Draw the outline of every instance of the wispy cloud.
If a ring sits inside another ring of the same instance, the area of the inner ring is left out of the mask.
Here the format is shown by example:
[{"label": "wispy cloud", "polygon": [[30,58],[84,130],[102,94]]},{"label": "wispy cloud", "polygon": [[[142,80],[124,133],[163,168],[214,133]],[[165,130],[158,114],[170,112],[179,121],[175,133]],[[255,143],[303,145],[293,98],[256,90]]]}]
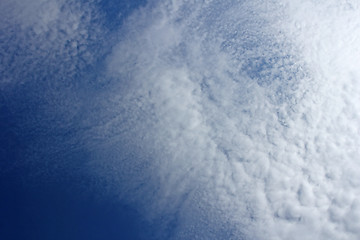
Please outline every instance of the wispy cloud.
[{"label": "wispy cloud", "polygon": [[70,145],[74,147],[79,140],[63,137],[65,132],[74,136],[80,131],[79,120],[86,97],[84,92],[92,88],[91,80],[95,78],[96,62],[101,60],[104,54],[102,46],[104,42],[102,34],[107,34],[100,24],[100,15],[94,4],[79,3],[74,1],[66,1],[40,0],[38,1],[1,1],[0,6],[1,17],[0,26],[0,55],[0,89],[2,105],[9,111],[9,116],[16,128],[12,129],[20,141],[26,142],[26,147],[20,150],[28,152],[23,154],[29,163],[36,158],[41,164],[31,163],[37,166],[35,171],[42,172],[52,171],[48,168],[50,159],[43,163],[42,157],[30,157],[38,153],[55,153],[68,150]]},{"label": "wispy cloud", "polygon": [[98,16],[97,12],[91,4],[81,4],[71,1],[43,1],[42,0],[29,2],[19,1],[4,1],[1,3],[2,7],[2,17],[1,30],[3,33],[1,38],[2,56],[2,88],[6,86],[5,82],[14,84],[32,79],[40,78],[39,71],[42,77],[48,76],[54,80],[48,82],[59,83],[63,81],[56,81],[55,78],[71,78],[80,72],[87,66],[95,61],[94,57],[95,51],[90,47],[94,47],[94,42],[99,39],[101,28],[97,20]]}]

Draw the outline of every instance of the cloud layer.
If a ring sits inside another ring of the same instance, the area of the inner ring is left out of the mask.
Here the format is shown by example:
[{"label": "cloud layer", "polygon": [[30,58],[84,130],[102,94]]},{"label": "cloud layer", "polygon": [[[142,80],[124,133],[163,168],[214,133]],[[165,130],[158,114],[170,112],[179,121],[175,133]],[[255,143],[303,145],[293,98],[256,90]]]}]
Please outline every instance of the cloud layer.
[{"label": "cloud layer", "polygon": [[[111,194],[137,208],[145,220],[155,225],[153,239],[359,239],[360,235],[360,160],[360,82],[360,41],[360,5],[354,1],[201,1],[150,1],[127,17],[116,32],[110,32],[97,1],[88,4],[71,1],[39,0],[35,1],[1,1],[0,6],[1,99],[13,116],[19,114],[17,135],[32,138],[25,151],[28,158],[37,159],[34,169],[44,175],[51,175],[56,164],[66,170],[72,169],[69,164],[61,160],[55,163],[51,158],[59,153],[70,155],[79,149],[86,151],[85,167],[99,182],[99,191]],[[35,156],[45,150],[50,159]]]},{"label": "cloud layer", "polygon": [[[231,239],[357,239],[359,235],[359,154],[359,108],[356,103],[360,96],[358,79],[359,37],[356,29],[360,21],[357,3],[345,2],[326,2],[317,3],[312,1],[271,3],[255,2],[239,2],[223,3],[216,1],[197,3],[190,1],[174,1],[150,5],[132,16],[125,28],[127,38],[118,44],[108,61],[108,74],[119,81],[119,89],[127,89],[119,94],[113,93],[119,107],[119,114],[124,114],[130,123],[121,125],[124,129],[133,128],[129,137],[152,153],[149,174],[157,178],[150,183],[149,191],[157,186],[159,190],[156,194],[140,190],[138,202],[145,194],[148,198],[143,204],[148,211],[147,215],[157,217],[172,213],[180,224],[173,235],[174,239],[216,239],[227,231]],[[114,128],[115,122],[106,127]]]}]

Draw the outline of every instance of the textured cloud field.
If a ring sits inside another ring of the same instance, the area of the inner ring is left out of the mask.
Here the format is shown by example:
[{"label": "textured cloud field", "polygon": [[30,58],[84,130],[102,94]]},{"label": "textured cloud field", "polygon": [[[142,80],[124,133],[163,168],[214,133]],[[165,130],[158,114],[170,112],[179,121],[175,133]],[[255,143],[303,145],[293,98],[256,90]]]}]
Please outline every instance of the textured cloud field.
[{"label": "textured cloud field", "polygon": [[[42,91],[45,110],[35,110],[48,117],[49,123],[37,123],[37,118],[23,120],[27,125],[35,124],[33,130],[57,123],[56,131],[73,133],[61,140],[50,130],[39,135],[31,146],[33,150],[42,145],[56,153],[72,154],[73,149],[82,149],[87,152],[86,171],[100,181],[99,191],[107,192],[136,208],[147,222],[153,226],[153,239],[360,239],[360,33],[360,7],[358,1],[297,1],[184,1],[151,1],[129,14],[115,30],[107,28],[105,18],[94,3],[90,4],[44,0],[36,2],[44,11],[40,18],[33,12],[40,7],[26,8],[23,13],[6,11],[10,8],[20,12],[19,1],[2,3],[6,21],[1,24],[3,30],[1,76],[2,97],[10,109],[17,107],[10,102],[18,87],[28,84],[37,87],[37,92],[29,93],[31,100]],[[52,167],[40,161],[33,163],[40,172],[52,171]],[[24,51],[23,55],[14,55],[9,45]],[[55,162],[67,171],[69,164],[60,159]],[[39,78],[51,77],[45,88]],[[10,33],[13,25],[26,29]],[[52,139],[59,144],[47,143]]]}]

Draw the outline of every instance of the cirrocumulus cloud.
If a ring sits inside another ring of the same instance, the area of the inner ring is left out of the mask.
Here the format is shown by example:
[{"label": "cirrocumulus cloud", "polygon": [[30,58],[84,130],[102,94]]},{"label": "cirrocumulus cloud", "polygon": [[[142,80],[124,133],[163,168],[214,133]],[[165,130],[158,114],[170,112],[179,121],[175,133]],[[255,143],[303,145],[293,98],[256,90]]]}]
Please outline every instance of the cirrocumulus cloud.
[{"label": "cirrocumulus cloud", "polygon": [[[86,170],[105,181],[110,190],[120,199],[137,208],[145,219],[156,227],[156,239],[360,239],[360,67],[360,4],[353,0],[329,1],[260,1],[197,1],[175,0],[170,1],[150,1],[130,14],[116,32],[110,33],[101,24],[102,17],[95,5],[63,4],[59,1],[37,1],[42,14],[35,18],[30,7],[20,16],[32,16],[29,20],[17,16],[21,13],[7,12],[8,20],[1,25],[4,30],[25,32],[26,36],[14,31],[12,39],[6,34],[2,42],[15,40],[23,55],[12,57],[5,53],[0,87],[6,94],[35,75],[46,76],[57,76],[56,84],[48,94],[59,89],[71,89],[58,97],[58,111],[74,117],[61,117],[65,125],[60,129],[76,129],[77,135],[71,137],[66,146],[74,144],[90,152]],[[45,60],[47,65],[46,71],[39,67]],[[30,51],[38,56],[35,60],[29,55]],[[87,75],[89,67],[97,69]],[[86,92],[91,92],[91,97],[84,97]],[[20,70],[19,65],[29,66]]]}]

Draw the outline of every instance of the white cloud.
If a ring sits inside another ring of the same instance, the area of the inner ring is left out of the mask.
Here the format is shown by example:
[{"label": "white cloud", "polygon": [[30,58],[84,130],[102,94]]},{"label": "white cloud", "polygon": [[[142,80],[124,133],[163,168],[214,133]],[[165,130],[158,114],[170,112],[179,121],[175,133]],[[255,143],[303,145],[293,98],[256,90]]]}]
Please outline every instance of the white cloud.
[{"label": "white cloud", "polygon": [[[128,169],[115,170],[109,179],[117,175],[129,181],[128,194],[143,182],[143,187],[133,199],[143,207],[151,220],[165,214],[174,214],[180,222],[173,239],[213,239],[227,231],[231,232],[233,239],[343,239],[358,239],[360,235],[359,206],[357,199],[360,192],[359,166],[360,133],[359,108],[360,86],[357,80],[360,75],[357,64],[359,60],[359,6],[349,1],[335,2],[293,1],[277,3],[217,2],[170,1],[163,4],[151,4],[131,17],[124,33],[126,37],[117,46],[109,59],[108,72],[120,85],[112,91],[113,104],[103,103],[113,115],[125,115],[97,129],[98,134],[108,131],[122,132],[121,139],[132,139],[132,146],[140,145],[143,149],[141,154],[149,153],[133,164],[150,164],[149,170],[127,173]],[[107,167],[123,164],[114,159]],[[152,184],[156,185],[157,192],[151,194]],[[153,181],[144,182],[150,175]],[[109,174],[109,170],[103,170],[104,174]]]},{"label": "white cloud", "polygon": [[[92,44],[104,38],[105,30],[94,22],[98,17],[95,6],[68,1],[39,0],[35,1],[4,1],[0,2],[1,24],[1,63],[1,89],[3,98],[15,93],[17,88],[32,81],[32,94],[41,96],[48,104],[46,109],[37,110],[61,123],[64,129],[71,129],[75,121],[83,137],[68,140],[81,148],[86,146],[91,154],[93,170],[113,184],[120,197],[141,209],[148,220],[163,225],[159,235],[173,219],[177,227],[170,237],[174,239],[218,239],[225,236],[229,239],[358,239],[360,235],[360,210],[358,198],[360,191],[360,120],[359,45],[360,5],[354,1],[282,1],[277,3],[266,1],[175,1],[152,2],[129,17],[118,34],[119,41],[107,60],[107,72],[95,83],[104,85],[95,90],[83,83],[76,86],[77,75],[84,73],[89,65],[93,66],[106,51],[97,49],[104,45]],[[24,122],[35,129],[47,125],[37,121],[39,117],[32,114]],[[93,91],[88,97],[78,98],[82,85]],[[47,80],[48,88],[43,87],[41,77]],[[74,120],[81,106],[82,115]]]}]

